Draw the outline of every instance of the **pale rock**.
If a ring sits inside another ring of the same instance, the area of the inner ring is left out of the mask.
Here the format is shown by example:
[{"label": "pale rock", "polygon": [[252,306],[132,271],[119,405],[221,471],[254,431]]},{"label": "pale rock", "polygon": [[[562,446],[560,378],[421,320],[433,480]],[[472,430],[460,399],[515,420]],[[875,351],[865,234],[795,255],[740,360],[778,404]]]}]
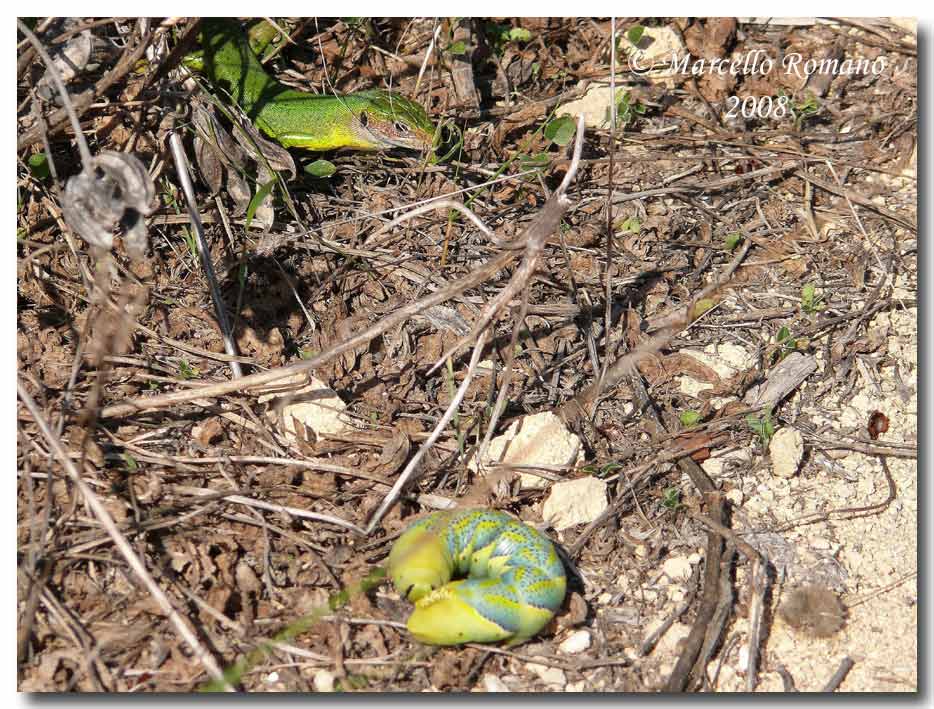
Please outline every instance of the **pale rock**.
[{"label": "pale rock", "polygon": [[[513,422],[505,432],[491,441],[481,467],[474,457],[467,466],[475,472],[482,467],[485,475],[489,466],[498,463],[520,466],[541,467],[552,472],[554,468],[572,468],[583,464],[584,454],[579,437],[568,429],[557,415],[549,411],[524,417]],[[520,486],[525,489],[545,489],[551,484],[546,478],[526,473],[520,473]]]},{"label": "pale rock", "polygon": [[271,402],[267,416],[272,421],[281,421],[280,432],[289,440],[295,442],[298,438],[295,421],[316,434],[339,434],[351,429],[349,419],[344,412],[346,405],[333,390],[324,383],[313,376],[302,374],[297,375],[272,383],[258,399],[259,403]]},{"label": "pale rock", "polygon": [[589,632],[585,630],[578,630],[569,635],[559,646],[559,650],[566,654],[574,654],[582,652],[588,649],[591,644],[591,637]]},{"label": "pale rock", "polygon": [[316,692],[334,692],[336,675],[328,670],[323,669],[316,672],[313,679],[313,685]]},{"label": "pale rock", "polygon": [[543,506],[542,515],[544,520],[558,530],[564,530],[579,524],[589,524],[607,509],[607,485],[604,481],[589,476],[582,478],[556,483],[552,487],[550,493]]},{"label": "pale rock", "polygon": [[565,692],[587,692],[587,682],[584,680],[576,682],[568,683],[565,688]]},{"label": "pale rock", "polygon": [[[754,357],[744,348],[732,343],[722,343],[706,346],[703,351],[688,349],[682,349],[682,353],[687,355],[713,370],[722,379],[727,379],[752,367],[755,363]],[[688,376],[681,376],[680,381],[680,391],[688,396],[697,397],[702,392],[713,389],[713,384],[696,380]],[[710,400],[712,405],[718,408],[731,400],[723,397],[715,397]]]},{"label": "pale rock", "polygon": [[482,678],[482,682],[483,690],[490,693],[509,692],[511,691],[507,685],[497,676],[490,673],[485,673]]},{"label": "pale rock", "polygon": [[730,502],[734,507],[741,507],[743,500],[743,495],[741,490],[737,488],[732,488],[725,493],[726,500]]},{"label": "pale rock", "polygon": [[554,667],[550,667],[536,663],[527,663],[526,668],[539,677],[540,680],[549,685],[556,685],[564,688],[566,682],[566,675],[562,669]]},{"label": "pale rock", "polygon": [[804,443],[802,433],[795,428],[785,427],[776,432],[770,441],[769,448],[773,474],[778,477],[789,478],[797,474],[804,452]]},{"label": "pale rock", "polygon": [[689,563],[693,565],[699,564],[702,560],[703,556],[702,553],[694,552],[689,555],[688,558]]},{"label": "pale rock", "polygon": [[[621,50],[618,61],[627,64],[647,80],[672,85],[677,70],[668,67],[649,71],[642,71],[656,64],[669,63],[673,52],[679,57],[685,56],[685,49],[677,32],[669,27],[646,27],[638,46],[632,44],[623,33],[619,37]],[[585,94],[580,98],[559,107],[556,112],[558,116],[569,115],[575,118],[582,114],[587,128],[608,128],[608,112],[614,100],[618,101],[623,92],[631,88],[617,79],[615,86],[615,94],[608,77],[597,81],[592,81]]]},{"label": "pale rock", "polygon": [[664,562],[663,567],[663,572],[673,581],[686,581],[691,577],[692,571],[692,567],[690,562],[687,557],[671,557]]}]

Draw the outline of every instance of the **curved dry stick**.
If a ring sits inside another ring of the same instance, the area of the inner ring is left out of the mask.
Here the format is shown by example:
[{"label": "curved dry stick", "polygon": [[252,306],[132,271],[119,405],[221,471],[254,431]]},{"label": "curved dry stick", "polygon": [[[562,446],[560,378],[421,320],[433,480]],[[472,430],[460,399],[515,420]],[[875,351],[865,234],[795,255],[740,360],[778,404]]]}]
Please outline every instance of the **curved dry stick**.
[{"label": "curved dry stick", "polygon": [[366,248],[373,248],[378,237],[395,227],[417,216],[440,208],[453,209],[462,213],[489,239],[495,243],[497,239],[491,230],[477,217],[475,213],[463,204],[447,198],[442,198],[429,201],[386,224],[367,238],[363,245]]},{"label": "curved dry stick", "polygon": [[[104,93],[115,83],[132,69],[143,55],[153,36],[153,32],[147,32],[140,40],[136,48],[130,53],[125,52],[117,66],[90,89],[73,98],[74,109],[78,117],[88,110],[96,98]],[[55,111],[46,119],[48,135],[52,135],[62,128],[64,124],[68,119],[67,111],[63,108]],[[40,127],[35,127],[17,139],[17,151],[23,150],[42,139],[43,132]]]},{"label": "curved dry stick", "polygon": [[385,513],[400,495],[404,487],[416,471],[418,466],[422,459],[433,446],[456,412],[469,386],[475,375],[480,356],[486,341],[487,333],[482,331],[474,348],[466,376],[456,392],[450,404],[429,437],[422,445],[416,454],[409,462],[379,507],[374,513],[365,530],[367,536],[375,529]]},{"label": "curved dry stick", "polygon": [[200,643],[194,632],[175,609],[166,594],[156,583],[125,537],[120,533],[115,522],[101,501],[85,482],[58,438],[52,432],[35,402],[19,378],[17,378],[17,391],[19,397],[30,412],[37,426],[49,445],[51,451],[57,458],[104,529],[113,541],[115,546],[148,590],[179,634],[188,644],[195,656],[213,678],[224,686],[227,691],[235,691],[227,681],[215,660]]},{"label": "curved dry stick", "polygon": [[29,41],[43,60],[61,98],[63,106],[72,125],[82,162],[85,167],[90,164],[92,157],[81,128],[79,119],[60,74],[53,61],[40,41],[18,17],[17,20],[17,27]]},{"label": "curved dry stick", "polygon": [[577,173],[582,151],[584,132],[584,117],[582,113],[578,118],[576,139],[572,159],[565,177],[534,220],[524,233],[512,241],[510,245],[520,245],[525,242],[522,262],[505,287],[484,309],[473,329],[445,352],[428,372],[429,376],[436,371],[447,358],[451,356],[462,346],[479,335],[489,324],[498,311],[524,288],[532,276],[547,240],[555,231],[572,203],[566,196],[566,192]]}]

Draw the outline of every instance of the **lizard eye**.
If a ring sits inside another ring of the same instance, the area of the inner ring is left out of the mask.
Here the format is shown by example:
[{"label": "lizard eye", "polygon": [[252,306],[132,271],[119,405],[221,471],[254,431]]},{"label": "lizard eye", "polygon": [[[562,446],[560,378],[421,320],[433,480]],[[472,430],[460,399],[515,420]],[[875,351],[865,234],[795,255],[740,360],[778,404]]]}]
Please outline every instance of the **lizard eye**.
[{"label": "lizard eye", "polygon": [[399,121],[395,121],[394,126],[395,130],[400,134],[405,134],[409,133],[409,127],[404,123]]},{"label": "lizard eye", "polygon": [[368,122],[368,116],[366,111],[361,111],[358,117],[360,124],[366,129]]}]

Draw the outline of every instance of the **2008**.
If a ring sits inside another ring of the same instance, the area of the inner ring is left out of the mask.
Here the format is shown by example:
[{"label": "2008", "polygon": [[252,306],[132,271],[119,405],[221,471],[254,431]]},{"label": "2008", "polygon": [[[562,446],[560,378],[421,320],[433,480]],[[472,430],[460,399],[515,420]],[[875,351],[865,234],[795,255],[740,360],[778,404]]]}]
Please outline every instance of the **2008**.
[{"label": "2008", "polygon": [[776,98],[769,96],[756,97],[750,96],[743,98],[736,96],[731,96],[727,98],[728,109],[726,114],[727,118],[736,118],[740,116],[747,119],[756,118],[782,118],[790,114],[789,98],[783,95]]}]

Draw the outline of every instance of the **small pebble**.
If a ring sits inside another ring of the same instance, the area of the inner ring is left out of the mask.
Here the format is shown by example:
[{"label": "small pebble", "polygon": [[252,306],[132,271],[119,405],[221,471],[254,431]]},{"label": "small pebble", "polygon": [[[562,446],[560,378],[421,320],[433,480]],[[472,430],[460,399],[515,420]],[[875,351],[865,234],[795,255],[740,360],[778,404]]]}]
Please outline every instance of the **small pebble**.
[{"label": "small pebble", "polygon": [[532,672],[539,677],[540,680],[549,685],[558,685],[562,687],[566,684],[566,676],[563,670],[559,668],[547,666],[535,663],[527,663],[526,667]]},{"label": "small pebble", "polygon": [[482,681],[483,687],[486,692],[496,693],[503,692],[510,692],[510,690],[506,684],[497,676],[491,673],[487,673],[483,675]]},{"label": "small pebble", "polygon": [[323,669],[316,672],[316,673],[313,679],[313,685],[316,692],[334,692],[335,675],[328,670]]},{"label": "small pebble", "polygon": [[559,646],[560,651],[567,654],[575,654],[587,650],[591,644],[591,640],[590,633],[585,630],[579,630],[569,635]]},{"label": "small pebble", "polygon": [[692,569],[690,561],[685,557],[673,557],[666,560],[663,565],[663,572],[673,581],[686,581],[691,577]]}]

